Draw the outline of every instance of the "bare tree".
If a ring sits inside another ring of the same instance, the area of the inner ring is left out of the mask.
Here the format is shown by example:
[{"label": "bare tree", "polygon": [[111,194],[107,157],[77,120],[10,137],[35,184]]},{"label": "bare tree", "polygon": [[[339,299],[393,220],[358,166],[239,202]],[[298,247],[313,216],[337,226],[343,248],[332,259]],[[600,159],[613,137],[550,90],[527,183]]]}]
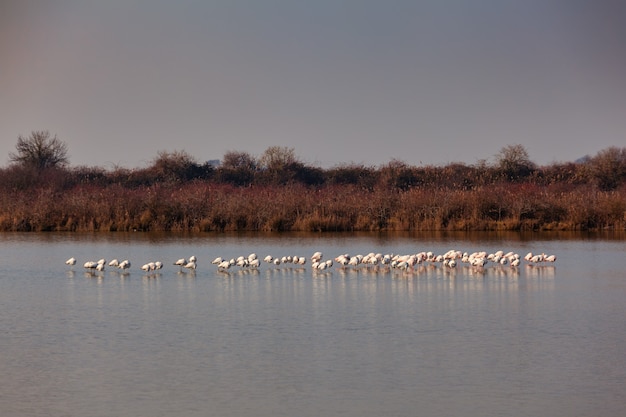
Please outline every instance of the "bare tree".
[{"label": "bare tree", "polygon": [[41,169],[56,167],[62,167],[68,164],[67,145],[56,137],[56,134],[53,138],[48,131],[33,131],[29,137],[19,135],[16,147],[16,152],[9,153],[10,162],[32,168]]},{"label": "bare tree", "polygon": [[234,184],[240,186],[250,185],[254,180],[255,173],[257,172],[257,160],[247,152],[243,151],[229,151],[224,154],[219,170],[218,168],[218,176],[221,181]]},{"label": "bare tree", "polygon": [[610,147],[597,153],[590,161],[592,174],[602,189],[607,190],[612,190],[617,188],[622,182],[626,180],[626,148]]},{"label": "bare tree", "polygon": [[224,154],[221,166],[226,169],[244,169],[252,171],[256,170],[257,166],[257,161],[252,155],[247,152],[243,151],[229,151]]},{"label": "bare tree", "polygon": [[298,161],[297,156],[296,158],[294,148],[277,146],[270,146],[263,153],[259,161],[260,165],[269,170],[281,170]]},{"label": "bare tree", "polygon": [[286,184],[296,180],[297,174],[302,165],[296,157],[294,148],[277,146],[269,146],[264,152],[259,159],[259,165],[261,169],[261,173],[258,177],[262,183],[271,184]]},{"label": "bare tree", "polygon": [[165,151],[159,151],[157,155],[154,159],[150,168],[159,180],[174,182],[188,181],[194,179],[200,179],[207,178],[212,171],[212,167],[207,164],[200,165],[192,155],[185,151],[175,151],[171,152]]},{"label": "bare tree", "polygon": [[505,177],[509,180],[517,180],[530,175],[537,166],[530,160],[528,152],[524,146],[520,144],[516,144],[514,145],[508,145],[502,148],[498,154],[496,154],[496,165]]}]

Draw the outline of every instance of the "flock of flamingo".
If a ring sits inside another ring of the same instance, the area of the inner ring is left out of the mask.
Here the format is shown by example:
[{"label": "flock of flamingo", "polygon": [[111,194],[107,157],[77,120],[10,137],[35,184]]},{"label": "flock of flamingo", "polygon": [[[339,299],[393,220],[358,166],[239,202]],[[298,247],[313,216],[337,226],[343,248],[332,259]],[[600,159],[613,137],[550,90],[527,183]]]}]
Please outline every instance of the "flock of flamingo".
[{"label": "flock of flamingo", "polygon": [[[435,254],[431,252],[421,252],[413,254],[385,254],[372,252],[365,255],[341,254],[335,257],[324,260],[322,252],[314,252],[309,258],[311,270],[325,270],[334,266],[341,268],[365,268],[383,265],[393,269],[404,270],[409,270],[421,264],[428,263],[432,265],[440,265],[445,268],[454,268],[461,263],[474,267],[483,268],[490,264],[514,268],[518,267],[523,260],[530,264],[552,263],[556,261],[556,255],[537,254],[529,253],[522,258],[519,254],[512,252],[497,251],[493,253],[488,253],[484,251],[469,253],[456,250],[450,250],[443,254]],[[250,269],[259,269],[262,263],[276,267],[287,265],[303,267],[307,264],[307,256],[289,256],[275,257],[269,254],[261,260],[254,252],[250,255],[227,259],[218,256],[211,263],[216,266],[218,270],[225,271],[231,268]],[[105,271],[105,265],[123,270],[128,270],[132,263],[128,260],[119,261],[114,259],[107,263],[104,258],[97,261],[88,261],[83,264],[84,268],[88,270]],[[182,269],[195,271],[197,267],[197,256],[192,256],[187,259],[183,258],[177,260],[172,264]],[[163,269],[163,263],[159,261],[152,261],[142,265],[141,270],[147,272]],[[64,262],[70,266],[74,266],[77,260],[73,257]]]}]

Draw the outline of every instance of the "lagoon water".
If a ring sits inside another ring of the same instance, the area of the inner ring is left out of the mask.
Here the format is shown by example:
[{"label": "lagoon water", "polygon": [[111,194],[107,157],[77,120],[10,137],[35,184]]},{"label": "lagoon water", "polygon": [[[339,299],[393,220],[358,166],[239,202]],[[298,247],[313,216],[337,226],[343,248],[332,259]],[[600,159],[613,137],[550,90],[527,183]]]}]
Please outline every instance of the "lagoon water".
[{"label": "lagoon water", "polygon": [[[0,234],[0,416],[372,416],[623,416],[626,410],[626,242],[624,235],[556,234],[336,234],[240,234]],[[491,265],[484,268],[425,266],[409,274],[382,268],[311,270],[310,262],[304,267],[263,265],[256,271],[234,268],[222,273],[209,261],[218,256],[234,257],[251,253],[308,256],[320,249],[328,259],[343,253],[415,253],[426,249],[441,254],[449,249],[551,253],[558,255],[557,263],[515,268]],[[86,273],[83,262],[102,258],[130,259],[132,267],[125,275],[108,266],[104,272]],[[194,254],[199,260],[196,272],[182,271],[171,263]],[[165,268],[149,275],[139,269],[143,262],[162,260]],[[63,262],[73,255],[79,263],[71,269]]]}]

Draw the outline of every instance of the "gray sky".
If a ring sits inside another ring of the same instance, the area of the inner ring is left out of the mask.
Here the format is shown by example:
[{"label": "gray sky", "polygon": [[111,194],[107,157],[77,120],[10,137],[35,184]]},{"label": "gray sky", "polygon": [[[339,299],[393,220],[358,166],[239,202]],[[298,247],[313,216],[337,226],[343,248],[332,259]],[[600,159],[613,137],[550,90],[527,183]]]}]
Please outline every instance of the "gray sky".
[{"label": "gray sky", "polygon": [[395,159],[414,165],[491,160],[503,146],[520,143],[526,147],[532,160],[541,165],[559,161],[571,161],[611,146],[626,147],[626,2],[618,0],[410,0],[215,0],[211,1],[119,0],[0,1],[0,166],[5,166],[20,134],[27,136],[34,130],[47,130],[68,144],[71,165],[145,167],[161,151],[185,150],[201,161],[221,158],[227,151],[245,151],[257,157],[270,145],[293,147],[301,161],[324,168],[346,163],[379,166]]}]

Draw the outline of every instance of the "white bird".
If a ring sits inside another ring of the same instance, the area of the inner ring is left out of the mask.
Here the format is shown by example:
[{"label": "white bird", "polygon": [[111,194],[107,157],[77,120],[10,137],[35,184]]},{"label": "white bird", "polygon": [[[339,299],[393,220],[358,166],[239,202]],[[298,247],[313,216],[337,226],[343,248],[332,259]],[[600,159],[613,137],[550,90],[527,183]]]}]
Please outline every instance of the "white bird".
[{"label": "white bird", "polygon": [[131,265],[130,261],[126,260],[123,260],[123,261],[119,263],[118,268],[123,269],[121,270],[129,269]]},{"label": "white bird", "polygon": [[222,261],[223,263],[223,259],[222,257],[219,257],[215,258],[212,262],[212,264],[217,265],[219,265]]},{"label": "white bird", "polygon": [[529,262],[534,263],[536,263],[543,262],[544,258],[544,255],[542,254],[538,254],[540,255],[536,255],[530,258]]},{"label": "white bird", "polygon": [[105,263],[97,263],[96,267],[94,268],[99,271],[103,271],[105,268]]},{"label": "white bird", "polygon": [[474,258],[471,263],[473,267],[474,266],[479,267],[485,267],[483,266],[487,265],[488,261],[486,257],[476,257],[478,258]]},{"label": "white bird", "polygon": [[396,268],[403,270],[407,270],[409,266],[407,262],[405,261],[400,261],[396,266]]},{"label": "white bird", "polygon": [[184,258],[181,258],[174,262],[174,265],[180,266],[184,266],[187,262],[188,261]]},{"label": "white bird", "polygon": [[311,256],[311,261],[320,261],[323,255],[322,252],[318,252],[320,251],[316,252]]},{"label": "white bird", "polygon": [[264,260],[264,262],[268,263],[272,263],[273,261],[273,257],[271,255],[267,255],[263,260]]},{"label": "white bird", "polygon": [[65,264],[72,266],[76,264],[76,259],[73,257],[69,258],[66,262],[65,260]]},{"label": "white bird", "polygon": [[544,258],[544,261],[551,262],[555,262],[556,260],[556,255],[549,255]]},{"label": "white bird", "polygon": [[184,268],[195,270],[197,266],[196,262],[191,260],[186,264],[185,263]]},{"label": "white bird", "polygon": [[92,261],[88,261],[84,263],[84,268],[91,269],[95,269],[98,264],[97,262]]},{"label": "white bird", "polygon": [[111,266],[119,266],[119,261],[116,259],[114,259],[110,261],[108,265]]},{"label": "white bird", "polygon": [[218,265],[218,269],[229,269],[231,265],[229,261],[228,260],[224,260]]},{"label": "white bird", "polygon": [[343,266],[349,265],[348,264],[350,259],[349,255],[347,255],[343,254],[345,255],[341,255],[334,259],[337,261],[337,262]]},{"label": "white bird", "polygon": [[155,269],[162,269],[163,265],[163,263],[159,261],[157,261],[153,264],[155,265]]},{"label": "white bird", "polygon": [[193,255],[189,258],[189,262],[197,262],[197,260],[196,256]]}]

